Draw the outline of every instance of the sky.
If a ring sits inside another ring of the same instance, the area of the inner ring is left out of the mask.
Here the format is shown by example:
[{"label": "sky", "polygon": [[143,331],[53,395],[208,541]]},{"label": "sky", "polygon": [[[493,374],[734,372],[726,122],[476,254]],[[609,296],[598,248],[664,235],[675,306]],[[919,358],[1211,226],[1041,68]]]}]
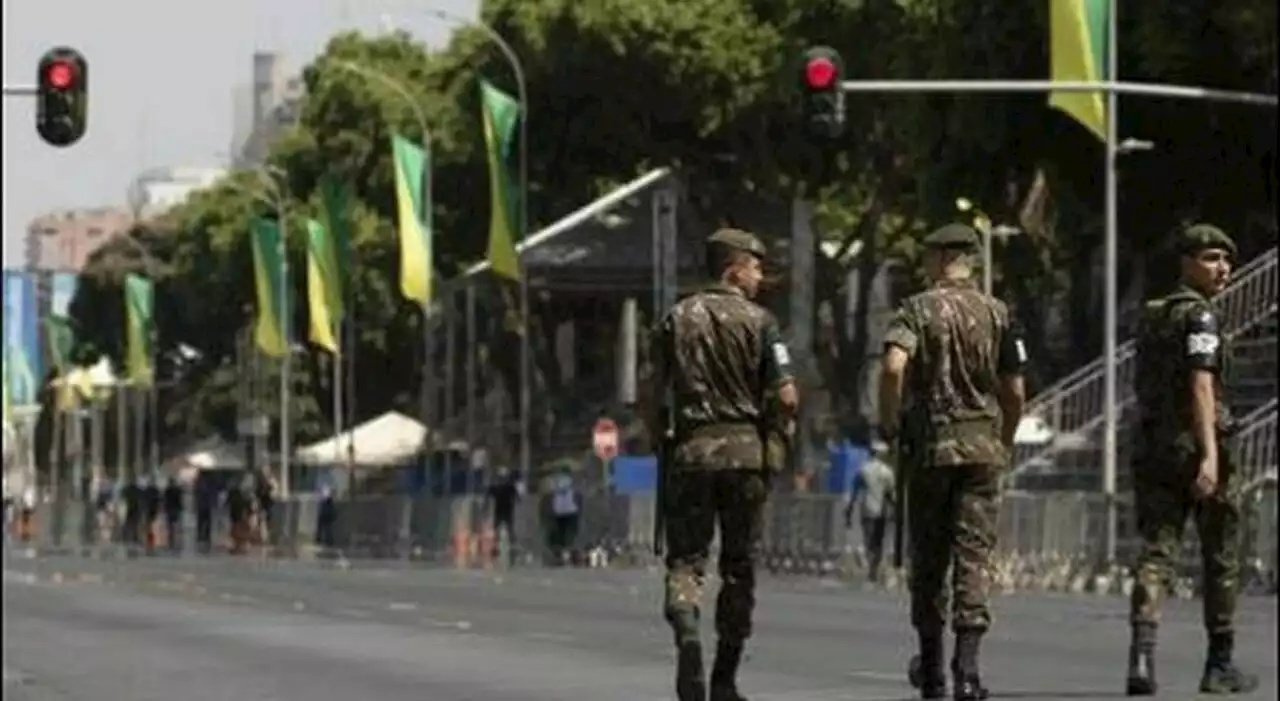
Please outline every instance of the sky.
[{"label": "sky", "polygon": [[351,28],[375,33],[388,25],[412,31],[432,46],[442,46],[454,27],[422,12],[430,7],[473,19],[479,0],[218,0],[208,2],[197,0],[3,0],[3,68],[5,85],[33,85],[39,56],[56,45],[79,49],[89,62],[89,125],[84,139],[68,149],[47,146],[35,132],[33,99],[5,96],[3,118],[4,267],[20,266],[26,223],[44,213],[59,209],[125,205],[129,183],[144,169],[171,166],[226,166],[233,131],[235,89],[250,84],[253,52],[261,50],[282,53],[289,75],[294,75],[316,55],[333,33]]}]

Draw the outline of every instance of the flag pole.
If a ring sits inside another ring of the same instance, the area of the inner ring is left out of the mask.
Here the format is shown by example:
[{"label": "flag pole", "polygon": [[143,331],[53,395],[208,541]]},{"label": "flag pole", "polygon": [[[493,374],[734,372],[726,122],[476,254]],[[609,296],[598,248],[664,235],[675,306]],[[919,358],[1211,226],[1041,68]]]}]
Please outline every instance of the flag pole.
[{"label": "flag pole", "polygon": [[[1117,405],[1117,368],[1118,240],[1118,185],[1117,181],[1118,129],[1118,92],[1110,89],[1106,96],[1105,184],[1104,285],[1104,439],[1102,484],[1106,511],[1104,551],[1105,564],[1115,562],[1117,544],[1117,506],[1116,502],[1118,417]],[[1107,80],[1116,82],[1119,78],[1117,8],[1120,0],[1112,0],[1108,2],[1107,43]]]}]

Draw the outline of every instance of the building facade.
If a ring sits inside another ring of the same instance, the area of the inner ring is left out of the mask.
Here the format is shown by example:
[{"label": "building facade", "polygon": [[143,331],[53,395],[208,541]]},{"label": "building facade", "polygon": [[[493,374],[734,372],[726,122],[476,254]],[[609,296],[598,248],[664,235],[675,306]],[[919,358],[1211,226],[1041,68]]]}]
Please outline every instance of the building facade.
[{"label": "building facade", "polygon": [[133,221],[131,213],[121,208],[99,208],[56,211],[36,218],[28,226],[24,258],[25,266],[30,271],[54,272],[79,272],[94,251],[115,236],[128,230]]},{"label": "building facade", "polygon": [[137,177],[129,188],[128,199],[132,211],[139,220],[146,220],[163,214],[170,209],[183,203],[193,192],[210,187],[227,174],[226,168],[217,168],[178,167],[176,168],[160,168],[147,171]]}]

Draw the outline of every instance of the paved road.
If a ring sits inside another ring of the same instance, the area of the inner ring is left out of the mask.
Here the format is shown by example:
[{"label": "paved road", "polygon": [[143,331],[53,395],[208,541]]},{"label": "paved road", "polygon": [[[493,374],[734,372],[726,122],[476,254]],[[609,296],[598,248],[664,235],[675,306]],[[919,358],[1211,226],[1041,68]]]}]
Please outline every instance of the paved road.
[{"label": "paved road", "polygon": [[[146,559],[112,562],[56,556],[29,560],[6,556],[4,568],[4,698],[25,701],[348,701],[361,698],[395,701],[656,701],[671,700],[669,634],[658,615],[660,596],[656,574],[642,572],[525,570],[505,574],[359,566],[344,570],[303,563],[264,563],[238,559]],[[758,632],[745,667],[744,689],[757,701],[887,701],[912,697],[900,671],[911,644],[900,597],[808,580],[771,580],[762,586]],[[1046,699],[1115,698],[1122,679],[1127,629],[1119,599],[1021,596],[1000,599],[997,626],[987,642],[987,678],[999,697]],[[1192,698],[1202,659],[1197,606],[1184,602],[1170,607],[1159,657],[1169,699]],[[1277,698],[1275,599],[1251,599],[1242,610],[1239,657],[1266,679],[1257,699]]]}]

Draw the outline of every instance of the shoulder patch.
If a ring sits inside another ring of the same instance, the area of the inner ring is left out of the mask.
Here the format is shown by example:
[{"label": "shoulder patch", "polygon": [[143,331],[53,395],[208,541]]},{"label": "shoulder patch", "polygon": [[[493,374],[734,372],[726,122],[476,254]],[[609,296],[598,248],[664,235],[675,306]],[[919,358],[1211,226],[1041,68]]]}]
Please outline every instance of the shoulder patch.
[{"label": "shoulder patch", "polygon": [[789,366],[791,361],[789,354],[789,352],[785,344],[781,342],[772,343],[772,350],[776,364],[781,367]]},{"label": "shoulder patch", "polygon": [[1188,355],[1212,355],[1217,351],[1220,345],[1220,339],[1216,334],[1208,333],[1192,333],[1187,336],[1187,344],[1186,351]]}]

